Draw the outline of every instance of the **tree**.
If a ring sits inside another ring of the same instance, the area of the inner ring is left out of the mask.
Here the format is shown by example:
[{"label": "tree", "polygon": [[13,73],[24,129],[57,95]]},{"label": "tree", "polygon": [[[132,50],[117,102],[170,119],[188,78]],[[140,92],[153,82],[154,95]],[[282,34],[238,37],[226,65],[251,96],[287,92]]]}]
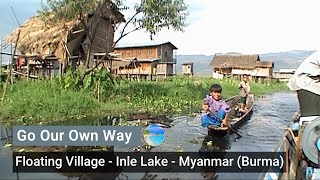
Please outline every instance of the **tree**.
[{"label": "tree", "polygon": [[[135,4],[134,9],[135,13],[129,18],[121,31],[120,37],[115,41],[115,45],[124,37],[133,32],[138,30],[145,29],[150,35],[151,40],[153,36],[163,28],[168,28],[169,30],[171,26],[175,31],[183,31],[183,28],[186,27],[186,18],[188,14],[187,10],[187,6],[184,2],[184,0],[141,0],[140,4]],[[135,27],[128,31],[128,25],[131,24]],[[127,6],[123,9],[129,9]]]},{"label": "tree", "polygon": [[[176,31],[183,31],[184,27],[186,27],[186,18],[188,14],[187,10],[187,6],[184,2],[184,0],[140,0],[140,3],[136,3],[133,7],[129,7],[125,5],[125,0],[113,0],[113,2],[120,11],[124,11],[133,9],[134,13],[131,17],[127,18],[127,19],[122,29],[115,28],[115,30],[120,30],[120,37],[114,42],[114,46],[124,37],[135,31],[145,29],[146,32],[150,33],[150,38],[152,38],[156,33],[160,31],[164,28],[172,28]],[[94,38],[95,34],[93,31],[90,35],[89,32],[89,28],[87,22],[85,21],[85,17],[89,12],[93,12],[97,6],[105,0],[46,0],[46,4],[42,4],[42,9],[39,13],[47,23],[54,23],[58,21],[68,21],[72,20],[79,19],[83,22],[85,29],[91,40]],[[129,28],[130,24],[133,25],[133,29]]]},{"label": "tree", "polygon": [[[116,8],[122,12],[130,10],[133,10],[133,15],[127,19],[123,27],[117,26],[114,31],[120,30],[120,35],[118,39],[114,41],[112,50],[121,39],[126,36],[135,31],[145,29],[146,32],[150,33],[150,39],[163,28],[172,28],[176,31],[183,31],[184,27],[186,27],[186,18],[188,14],[187,10],[187,6],[184,2],[184,0],[140,0],[140,2],[135,4],[134,7],[129,7],[125,5],[125,0],[53,0],[46,0],[46,4],[42,3],[42,9],[38,12],[45,22],[50,23],[54,23],[63,21],[67,22],[71,20],[80,20],[84,26],[84,30],[89,40],[86,54],[85,67],[85,71],[80,80],[82,83],[86,75],[97,67],[88,67],[91,55],[92,43],[96,33],[96,30],[99,25],[99,20],[93,25],[88,24],[86,16],[100,7],[104,2],[112,2],[113,8]],[[105,52],[106,56],[109,52]]]},{"label": "tree", "polygon": [[[86,51],[87,49],[86,56],[85,66],[87,69],[90,60],[93,40],[95,37],[96,31],[102,17],[103,7],[105,9],[104,2],[110,2],[107,0],[51,0],[47,0],[46,4],[42,3],[42,10],[39,11],[40,16],[45,23],[51,24],[67,22],[74,20],[80,20],[82,26],[83,24],[86,37],[88,37],[89,42],[85,42],[86,46]],[[96,10],[100,15],[95,22],[90,22],[87,17],[90,14]],[[110,9],[116,8],[118,7],[110,7]],[[121,5],[120,2],[118,2],[118,5]]]}]

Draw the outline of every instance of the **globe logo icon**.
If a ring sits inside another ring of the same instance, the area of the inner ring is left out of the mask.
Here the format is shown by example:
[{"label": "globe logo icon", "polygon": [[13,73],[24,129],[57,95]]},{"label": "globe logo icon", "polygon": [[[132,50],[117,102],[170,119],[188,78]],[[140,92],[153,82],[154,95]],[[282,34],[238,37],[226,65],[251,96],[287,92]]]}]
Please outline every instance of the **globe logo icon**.
[{"label": "globe logo icon", "polygon": [[144,130],[144,134],[143,134],[145,142],[149,145],[152,146],[157,146],[163,143],[165,138],[164,130],[160,126],[155,124],[151,124]]}]

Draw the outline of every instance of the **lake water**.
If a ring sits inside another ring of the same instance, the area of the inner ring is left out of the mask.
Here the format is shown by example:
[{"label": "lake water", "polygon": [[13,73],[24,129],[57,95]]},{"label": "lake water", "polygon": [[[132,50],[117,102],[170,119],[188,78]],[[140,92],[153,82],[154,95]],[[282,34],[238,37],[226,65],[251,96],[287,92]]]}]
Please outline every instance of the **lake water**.
[{"label": "lake water", "polygon": [[[237,130],[243,136],[239,140],[236,134],[231,134],[222,138],[208,137],[206,129],[201,127],[199,117],[174,117],[173,127],[165,129],[165,142],[151,150],[159,152],[164,151],[170,152],[181,150],[191,152],[206,151],[206,143],[211,140],[214,147],[228,151],[235,152],[243,151],[248,152],[252,151],[257,152],[272,152],[275,147],[281,139],[284,129],[290,123],[293,113],[297,111],[298,107],[297,96],[293,93],[274,93],[261,98],[256,98],[251,118]],[[11,148],[3,148],[0,152],[0,179],[88,179],[109,179],[113,176],[104,174],[82,174],[81,177],[73,177],[69,174],[48,173],[44,174],[38,173],[21,173],[15,174],[11,173],[12,167]],[[258,179],[259,173],[221,173],[203,172],[201,173],[152,173],[148,174],[144,173],[123,173],[118,176],[117,179],[193,179],[213,179],[213,175],[219,179]],[[132,151],[132,148],[114,147],[114,151]]]}]

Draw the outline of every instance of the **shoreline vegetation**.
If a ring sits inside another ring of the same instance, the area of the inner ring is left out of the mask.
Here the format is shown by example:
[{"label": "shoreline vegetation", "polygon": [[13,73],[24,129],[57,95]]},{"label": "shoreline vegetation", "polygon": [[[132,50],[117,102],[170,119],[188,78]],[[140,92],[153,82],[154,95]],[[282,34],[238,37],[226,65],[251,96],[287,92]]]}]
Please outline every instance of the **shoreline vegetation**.
[{"label": "shoreline vegetation", "polygon": [[[223,88],[222,96],[225,99],[238,94],[237,84],[241,81],[234,79],[229,79],[219,80],[208,77],[191,77],[176,76],[156,81],[143,81],[115,80],[115,85],[106,84],[113,87],[103,91],[96,88],[67,88],[65,83],[63,87],[56,79],[50,80],[29,80],[29,82],[22,80],[16,82],[8,86],[7,93],[0,108],[0,119],[4,124],[11,125],[21,125],[25,124],[34,125],[41,125],[53,120],[80,119],[86,116],[125,115],[139,113],[147,113],[171,115],[191,115],[200,111],[202,100],[208,92],[210,85],[217,83],[221,84]],[[274,82],[270,84],[261,82],[256,83],[251,81],[251,94],[259,96],[274,92],[284,91],[288,90],[285,83],[276,83]],[[0,88],[0,92],[3,93],[3,88]],[[92,87],[100,87],[95,85]]]}]

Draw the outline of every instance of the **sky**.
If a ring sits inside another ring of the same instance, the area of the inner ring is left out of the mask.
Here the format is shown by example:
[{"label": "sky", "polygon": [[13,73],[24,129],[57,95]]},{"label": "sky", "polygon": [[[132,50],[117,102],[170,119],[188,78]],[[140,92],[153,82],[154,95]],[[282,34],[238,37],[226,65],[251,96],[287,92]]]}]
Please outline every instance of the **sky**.
[{"label": "sky", "polygon": [[[178,55],[198,54],[211,55],[218,53],[237,52],[247,54],[260,54],[272,52],[278,52],[294,50],[316,50],[320,48],[320,25],[319,21],[320,13],[317,0],[213,0],[184,0],[188,6],[189,15],[187,19],[188,26],[184,30],[184,32],[176,32],[172,30],[163,30],[155,36],[153,41],[150,40],[150,36],[142,30],[131,34],[120,41],[119,44],[130,44],[156,42],[164,42],[171,41],[178,49]],[[18,26],[11,9],[12,6],[21,24],[29,18],[35,15],[40,7],[41,0],[0,0],[0,37],[3,38]],[[130,5],[141,0],[125,0]],[[131,12],[123,14],[128,18]]]}]

